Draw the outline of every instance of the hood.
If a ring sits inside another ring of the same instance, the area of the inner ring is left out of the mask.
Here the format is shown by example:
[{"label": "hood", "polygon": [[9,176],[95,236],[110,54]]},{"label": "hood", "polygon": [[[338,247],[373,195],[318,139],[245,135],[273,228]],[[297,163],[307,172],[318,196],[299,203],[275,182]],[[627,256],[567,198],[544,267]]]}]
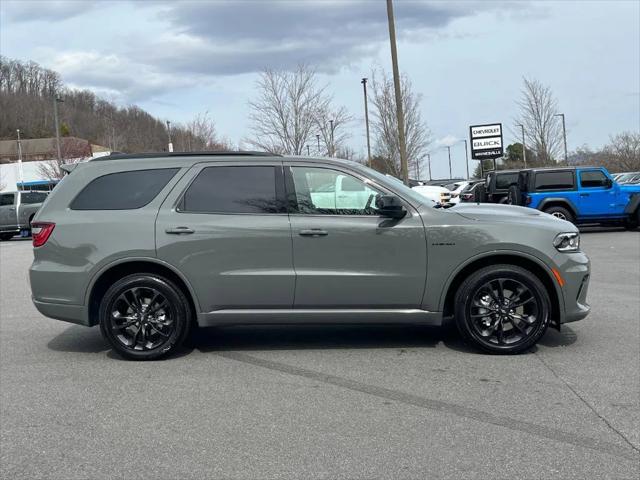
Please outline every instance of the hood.
[{"label": "hood", "polygon": [[619,184],[619,185],[621,192],[623,192],[631,194],[636,193],[640,193],[640,184]]},{"label": "hood", "polygon": [[566,232],[577,231],[576,227],[569,222],[557,218],[538,210],[526,207],[498,204],[486,204],[460,203],[455,206],[450,208],[449,211],[454,212],[468,219],[472,220],[490,222],[527,224],[531,225],[546,226]]}]

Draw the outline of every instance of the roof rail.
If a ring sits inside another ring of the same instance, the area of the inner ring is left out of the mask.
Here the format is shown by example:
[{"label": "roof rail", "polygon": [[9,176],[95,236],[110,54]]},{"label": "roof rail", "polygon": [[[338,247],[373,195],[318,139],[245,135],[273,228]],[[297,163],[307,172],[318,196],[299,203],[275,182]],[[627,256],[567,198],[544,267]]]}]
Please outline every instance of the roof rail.
[{"label": "roof rail", "polygon": [[205,156],[272,156],[280,156],[282,155],[265,152],[251,151],[198,151],[196,152],[157,152],[135,153],[127,154],[118,152],[105,156],[98,157],[91,160],[92,162],[99,161],[113,160],[132,159],[141,159],[165,157],[182,157]]}]

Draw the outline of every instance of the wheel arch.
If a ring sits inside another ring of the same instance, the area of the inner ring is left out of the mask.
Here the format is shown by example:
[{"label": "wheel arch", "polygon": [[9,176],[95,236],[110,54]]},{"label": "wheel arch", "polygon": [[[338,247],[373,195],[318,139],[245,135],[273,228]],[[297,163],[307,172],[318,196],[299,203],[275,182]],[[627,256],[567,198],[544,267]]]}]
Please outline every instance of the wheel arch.
[{"label": "wheel arch", "polygon": [[504,264],[518,266],[532,272],[543,284],[548,291],[551,303],[552,326],[559,328],[564,316],[564,311],[560,302],[563,298],[563,294],[557,285],[549,268],[537,258],[525,254],[513,252],[496,252],[471,259],[450,276],[449,280],[442,294],[441,299],[443,318],[449,318],[453,316],[455,294],[464,280],[474,272],[491,265]]},{"label": "wheel arch", "polygon": [[570,211],[574,218],[578,218],[578,210],[574,204],[569,200],[565,198],[560,197],[556,198],[551,197],[543,199],[537,207],[538,210],[543,211],[547,208],[555,206],[559,206],[567,209]]},{"label": "wheel arch", "polygon": [[118,279],[130,274],[137,273],[154,273],[162,276],[173,282],[184,294],[189,302],[195,317],[199,311],[199,306],[196,295],[188,281],[176,270],[171,265],[153,258],[128,258],[110,264],[102,268],[94,277],[85,295],[89,325],[92,326],[98,324],[98,313],[100,300],[109,287]]}]

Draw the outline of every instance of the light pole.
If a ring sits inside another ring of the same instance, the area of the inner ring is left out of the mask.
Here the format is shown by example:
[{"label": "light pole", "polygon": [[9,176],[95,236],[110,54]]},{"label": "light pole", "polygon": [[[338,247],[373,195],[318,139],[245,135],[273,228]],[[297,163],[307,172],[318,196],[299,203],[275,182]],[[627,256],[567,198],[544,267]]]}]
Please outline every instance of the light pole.
[{"label": "light pole", "polygon": [[24,180],[22,164],[22,150],[20,133],[20,129],[17,129],[17,138],[18,160],[18,170],[20,182],[20,186],[19,190],[24,188]]},{"label": "light pole", "polygon": [[56,145],[58,161],[62,164],[62,159],[60,141],[60,131],[59,127],[58,108],[58,103],[62,103],[63,101],[61,98],[54,94],[54,122],[56,137]]},{"label": "light pole", "polygon": [[310,156],[310,148],[308,144],[306,145],[307,151],[308,156]]},{"label": "light pole", "polygon": [[173,152],[173,146],[171,138],[171,134],[170,125],[171,125],[170,121],[167,120],[166,122],[168,138],[168,150],[169,152]]},{"label": "light pole", "polygon": [[453,178],[452,176],[452,172],[451,155],[451,146],[447,146],[448,154],[449,167],[450,175],[449,179]]},{"label": "light pole", "polygon": [[317,145],[318,155],[320,155],[320,134],[316,134],[317,141]]},{"label": "light pole", "polygon": [[400,151],[401,169],[403,180],[407,186],[409,186],[408,171],[408,163],[405,137],[403,108],[398,63],[393,9],[392,0],[387,0],[387,12],[389,29],[390,43],[393,71],[397,120]]},{"label": "light pole", "polygon": [[334,157],[334,120],[329,120],[330,126],[330,148],[329,153],[330,153],[329,157]]},{"label": "light pole", "polygon": [[367,152],[368,166],[371,167],[371,159],[370,140],[369,123],[368,112],[367,89],[367,78],[362,78],[361,82],[363,86],[364,97],[365,119],[366,130]]},{"label": "light pole", "polygon": [[566,127],[565,122],[565,115],[564,113],[561,113],[553,115],[556,116],[560,116],[562,119],[563,136],[564,142],[564,158],[566,164],[568,160],[567,147]]},{"label": "light pole", "polygon": [[431,181],[432,180],[431,169],[431,157],[430,153],[427,153],[428,165],[429,180]]},{"label": "light pole", "polygon": [[521,128],[522,142],[522,150],[524,166],[525,170],[527,167],[526,157],[526,153],[525,136],[524,127],[522,124],[518,124],[515,126],[519,126]]},{"label": "light pole", "polygon": [[465,150],[466,166],[467,180],[468,180],[470,176],[469,171],[469,162],[468,151],[467,140],[465,139],[463,139]]}]

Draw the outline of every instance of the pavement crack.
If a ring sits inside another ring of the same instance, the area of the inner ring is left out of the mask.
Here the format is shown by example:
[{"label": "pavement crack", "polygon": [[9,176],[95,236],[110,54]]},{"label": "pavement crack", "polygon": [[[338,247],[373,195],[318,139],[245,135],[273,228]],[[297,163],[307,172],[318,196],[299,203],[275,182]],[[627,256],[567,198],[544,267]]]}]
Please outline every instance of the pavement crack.
[{"label": "pavement crack", "polygon": [[555,371],[538,353],[533,353],[543,365],[547,369],[572,392],[578,399],[602,421],[610,430],[616,434],[627,444],[634,450],[640,454],[640,449],[629,440],[625,434],[612,425],[606,417],[597,411],[595,407],[590,404],[573,386]]},{"label": "pavement crack", "polygon": [[581,447],[623,458],[633,460],[638,460],[637,449],[632,445],[633,451],[623,451],[620,445],[597,439],[574,434],[558,429],[498,415],[480,410],[438,400],[423,397],[396,390],[369,384],[284,363],[260,358],[240,352],[218,352],[219,356],[229,359],[280,372],[301,377],[378,397],[387,400],[391,400],[437,412],[449,414],[487,424],[502,427],[518,432],[529,434],[563,443]]}]

